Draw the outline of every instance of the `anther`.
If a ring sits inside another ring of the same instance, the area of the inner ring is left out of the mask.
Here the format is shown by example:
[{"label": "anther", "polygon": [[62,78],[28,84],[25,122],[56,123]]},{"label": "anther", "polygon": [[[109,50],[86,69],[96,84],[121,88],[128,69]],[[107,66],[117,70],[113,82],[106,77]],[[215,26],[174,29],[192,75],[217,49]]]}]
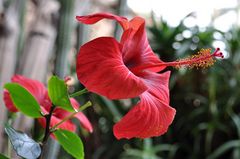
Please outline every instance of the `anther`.
[{"label": "anther", "polygon": [[215,48],[217,49],[211,54],[211,49],[201,49],[197,54],[193,55],[190,57],[183,59],[178,60],[175,62],[171,62],[172,66],[177,67],[175,68],[185,67],[194,68],[192,67],[201,68],[206,68],[211,66],[217,61],[212,57],[219,57],[223,58],[224,57],[222,51],[221,53],[219,48]]},{"label": "anther", "polygon": [[158,64],[152,65],[144,65],[132,68],[131,71],[135,73],[146,69],[161,67],[173,67],[177,68],[186,67],[192,68],[194,67],[198,69],[199,68],[206,68],[211,66],[217,61],[213,58],[215,57],[219,57],[224,58],[224,56],[222,52],[220,52],[220,48],[216,48],[216,50],[212,53],[211,54],[211,49],[202,49],[196,54],[186,58],[177,60],[172,62],[162,62]]}]

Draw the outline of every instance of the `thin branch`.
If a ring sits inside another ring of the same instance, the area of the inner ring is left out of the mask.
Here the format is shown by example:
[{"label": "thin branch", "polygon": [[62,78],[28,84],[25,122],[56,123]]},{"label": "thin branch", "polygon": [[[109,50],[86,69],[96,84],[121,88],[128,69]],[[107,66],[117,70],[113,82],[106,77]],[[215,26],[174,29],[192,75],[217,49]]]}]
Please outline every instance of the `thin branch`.
[{"label": "thin branch", "polygon": [[78,109],[79,110],[75,112],[66,117],[61,121],[52,127],[50,131],[52,132],[56,130],[57,127],[66,121],[72,118],[78,113],[84,110],[93,104],[89,101],[86,103]]},{"label": "thin branch", "polygon": [[88,92],[89,91],[85,88],[81,90],[70,95],[68,96],[73,97],[79,96]]},{"label": "thin branch", "polygon": [[42,141],[41,148],[41,154],[38,159],[41,159],[42,157],[43,152],[43,148],[47,141],[51,133],[50,128],[51,119],[53,112],[56,107],[56,106],[53,105],[50,110],[49,112],[50,113],[44,116],[46,121],[46,125],[45,130],[44,137]]}]

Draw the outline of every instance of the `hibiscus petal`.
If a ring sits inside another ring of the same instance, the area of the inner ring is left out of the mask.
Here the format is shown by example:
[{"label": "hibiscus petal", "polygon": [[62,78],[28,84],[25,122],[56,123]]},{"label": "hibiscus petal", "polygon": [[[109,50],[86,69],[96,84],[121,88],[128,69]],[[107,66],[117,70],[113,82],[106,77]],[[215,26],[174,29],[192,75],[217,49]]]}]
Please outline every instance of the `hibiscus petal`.
[{"label": "hibiscus petal", "polygon": [[[67,121],[58,126],[57,128],[62,128],[60,129],[68,130],[72,132],[75,132],[76,128],[76,127],[70,120],[68,121]],[[50,127],[52,127],[60,122],[63,119],[60,119],[54,116],[51,117]],[[39,118],[37,119],[40,125],[45,129],[46,127],[46,119],[42,117],[43,118]],[[54,139],[56,139],[56,138],[52,132],[50,136]],[[45,111],[43,107],[43,112],[46,112],[46,109]]]},{"label": "hibiscus petal", "polygon": [[52,103],[48,95],[48,93],[46,90],[44,97],[44,98],[41,102],[41,106],[42,110],[43,108],[48,112],[49,112],[52,106]]},{"label": "hibiscus petal", "polygon": [[8,91],[6,90],[4,90],[3,97],[3,99],[7,108],[10,112],[18,112],[18,110],[15,106],[12,100]]},{"label": "hibiscus petal", "polygon": [[174,118],[175,114],[175,109],[166,104],[154,96],[147,92],[144,92],[140,97],[141,101],[124,116],[118,123],[114,125],[114,134],[118,139],[125,138],[129,139],[134,137],[141,138],[147,138],[157,136],[159,136],[165,133],[172,122]]},{"label": "hibiscus petal", "polygon": [[78,113],[74,116],[74,117],[78,119],[80,122],[82,127],[86,129],[88,132],[92,133],[93,132],[93,128],[87,117],[81,112],[80,112]]},{"label": "hibiscus petal", "polygon": [[169,83],[170,71],[165,72],[160,74],[148,71],[143,71],[145,72],[140,72],[142,73],[138,75],[142,78],[143,78],[145,83],[148,87],[148,92],[155,96],[162,101],[167,104],[169,104]]},{"label": "hibiscus petal", "polygon": [[[20,75],[14,75],[11,80],[12,82],[17,83],[19,84],[30,92],[36,99],[41,105],[45,102],[45,95],[47,91],[43,84],[40,82],[39,81],[30,79]],[[18,112],[17,108],[15,107],[14,103],[13,103],[9,93],[7,90],[4,90],[3,98],[6,106],[7,107],[9,111],[14,112]]]},{"label": "hibiscus petal", "polygon": [[[145,21],[142,17],[137,17],[133,18],[130,22],[124,17],[111,14],[107,13],[96,13],[98,14],[94,14],[85,16],[77,16],[76,19],[81,22],[85,24],[93,24],[105,18],[108,19],[112,19],[117,21],[122,27],[124,31],[121,39],[121,43],[123,46],[123,59],[127,66],[132,67],[143,66],[147,66],[158,63],[162,63],[162,62],[153,52],[148,42],[145,29]],[[164,66],[159,66],[157,67],[153,67],[147,69],[152,71],[157,72],[162,70],[166,67]],[[133,72],[138,71],[138,69],[134,67]]]},{"label": "hibiscus petal", "polygon": [[24,87],[26,89],[35,97],[37,101],[41,104],[44,99],[45,99],[45,95],[47,91],[44,85],[40,82],[39,81],[24,77],[25,76],[18,75],[14,75],[11,80],[12,82],[17,83]]},{"label": "hibiscus petal", "polygon": [[108,37],[100,37],[89,42],[82,46],[79,52],[77,59],[77,74],[80,81],[89,91],[97,93],[105,96],[111,99],[119,99],[136,97],[142,93],[147,90],[147,88],[143,81],[138,77],[133,74],[124,64],[122,58],[121,49],[119,44],[114,38]]},{"label": "hibiscus petal", "polygon": [[[76,128],[76,126],[69,120],[67,121],[66,121],[60,124],[57,128],[59,128],[67,130],[74,132],[75,132]],[[59,109],[57,108],[56,108],[52,116],[51,117],[50,128],[54,126],[63,120],[63,118],[58,118],[60,117],[56,116],[55,111]],[[46,127],[46,120],[43,116],[42,118],[39,118],[37,119],[40,125],[45,129]],[[43,107],[41,107],[42,111],[44,114],[48,114],[49,113],[48,110],[47,110]],[[51,136],[52,137],[55,139],[55,137],[52,133]],[[62,110],[64,111],[63,108]]]},{"label": "hibiscus petal", "polygon": [[[59,125],[58,128],[64,129],[67,130],[74,132],[76,130],[76,126],[69,120],[67,121],[66,121]],[[52,115],[51,120],[50,127],[52,127],[61,121],[63,120],[58,118],[59,117],[53,116]],[[45,118],[38,118],[38,121],[43,128],[47,127],[46,126],[46,122]]]},{"label": "hibiscus petal", "polygon": [[145,21],[143,18],[139,17],[135,17],[130,21],[129,25],[130,25],[128,30],[124,31],[124,32],[121,39],[121,43],[123,47],[122,51],[123,53],[123,58],[124,62],[134,73],[142,70],[143,69],[138,69],[138,67],[148,66],[150,67],[146,70],[150,70],[156,72],[163,70],[166,67],[164,66],[151,67],[154,65],[163,63],[153,52],[149,44],[146,33],[145,26]]},{"label": "hibiscus petal", "polygon": [[85,24],[93,24],[105,18],[108,19],[112,19],[117,21],[121,25],[124,30],[128,28],[128,21],[125,17],[119,16],[114,15],[109,13],[96,13],[98,14],[94,14],[85,16],[76,16],[76,19],[81,22]]},{"label": "hibiscus petal", "polygon": [[165,133],[172,122],[176,113],[175,109],[169,106],[169,100],[168,81],[170,73],[171,72],[167,72],[163,74],[159,74],[150,72],[143,72],[142,77],[148,86],[149,90],[140,95],[140,102],[129,111],[119,122],[115,124],[114,129],[114,134],[118,139],[125,138],[129,139],[135,137],[142,138],[146,138],[150,137],[159,136]]},{"label": "hibiscus petal", "polygon": [[[86,116],[81,112],[77,113],[74,117],[75,118],[77,118],[82,126],[84,128],[89,132],[93,132],[93,128],[90,122]],[[60,108],[56,108],[54,111],[53,115],[57,118],[62,120],[63,119],[66,117],[71,115],[71,113],[66,111],[66,110]],[[79,104],[74,98],[70,98],[71,103],[72,105],[75,109],[79,109],[80,105]]]}]

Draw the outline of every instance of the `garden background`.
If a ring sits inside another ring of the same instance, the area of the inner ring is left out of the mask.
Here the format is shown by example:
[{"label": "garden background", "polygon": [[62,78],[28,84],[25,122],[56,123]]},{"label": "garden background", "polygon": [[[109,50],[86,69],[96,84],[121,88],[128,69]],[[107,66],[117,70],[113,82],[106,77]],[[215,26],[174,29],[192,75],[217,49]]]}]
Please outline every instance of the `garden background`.
[{"label": "garden background", "polygon": [[[121,100],[111,101],[95,94],[87,94],[78,99],[81,104],[90,99],[94,104],[84,112],[93,125],[94,130],[91,135],[79,127],[78,132],[84,143],[86,159],[199,159],[240,159],[240,153],[240,97],[240,33],[239,22],[240,0],[204,1],[193,0],[189,2],[169,0],[170,5],[161,0],[157,1],[115,0],[0,0],[0,89],[2,93],[4,83],[9,82],[13,74],[20,74],[46,83],[47,79],[53,74],[57,75],[62,78],[68,75],[72,77],[70,91],[74,92],[84,87],[78,81],[75,72],[76,55],[80,46],[90,40],[99,36],[114,36],[119,39],[121,28],[111,20],[104,20],[92,26],[88,26],[77,23],[75,15],[84,15],[99,12],[109,12],[130,18],[137,15],[145,17],[146,21],[149,40],[154,51],[164,61],[171,61],[191,55],[202,48],[212,48],[219,47],[225,55],[224,60],[217,60],[215,65],[207,69],[171,69],[172,73],[170,84],[171,106],[177,110],[177,114],[167,133],[163,136],[146,139],[117,140],[113,135],[112,130],[113,125],[126,113],[136,100]],[[4,123],[11,123],[15,129],[20,130],[32,135],[35,139],[39,138],[39,131],[43,131],[36,122],[20,114],[14,115],[7,112],[0,92],[0,153],[7,153],[9,143],[4,132]],[[50,159],[66,159],[71,158],[53,139],[48,142],[48,151],[43,158]],[[172,15],[165,14],[167,9]],[[196,6],[204,6],[197,9]],[[213,2],[217,6],[212,6]]]}]

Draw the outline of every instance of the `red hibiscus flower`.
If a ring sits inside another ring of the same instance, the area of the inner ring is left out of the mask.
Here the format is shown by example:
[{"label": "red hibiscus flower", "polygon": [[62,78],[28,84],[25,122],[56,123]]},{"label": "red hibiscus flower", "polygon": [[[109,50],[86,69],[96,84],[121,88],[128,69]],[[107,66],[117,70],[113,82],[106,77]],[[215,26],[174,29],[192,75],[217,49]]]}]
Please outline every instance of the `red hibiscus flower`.
[{"label": "red hibiscus flower", "polygon": [[[44,114],[48,114],[52,105],[50,99],[49,99],[47,90],[44,85],[40,82],[39,81],[30,79],[20,75],[16,75],[12,77],[11,81],[19,84],[29,91],[35,98],[41,106],[41,110]],[[58,123],[66,117],[70,115],[70,113],[58,107],[54,110],[53,115],[51,119],[50,126],[51,127],[52,127]],[[82,125],[87,131],[92,132],[93,130],[91,123],[89,121],[85,115],[81,112],[78,112],[74,117],[78,119]],[[4,95],[3,97],[5,104],[9,111],[14,112],[18,112],[18,111],[11,99],[10,96],[9,92],[6,90],[4,90]],[[76,127],[70,120],[68,120],[57,127],[71,131],[75,131]],[[71,98],[70,100],[73,107],[77,109],[78,109],[80,105],[78,103],[74,98]],[[38,120],[41,126],[45,128],[46,124],[45,118],[43,117],[44,118],[39,118]]]},{"label": "red hibiscus flower", "polygon": [[83,45],[80,49],[77,58],[77,76],[80,81],[88,90],[105,96],[111,99],[122,99],[127,98],[140,97],[140,101],[114,126],[114,134],[118,139],[123,138],[134,138],[132,137],[145,138],[159,136],[165,133],[175,117],[175,109],[169,106],[169,89],[168,87],[170,72],[168,71],[159,75],[157,72],[162,71],[165,67],[170,66],[179,67],[183,65],[186,66],[207,66],[213,64],[213,56],[223,56],[218,50],[212,54],[209,49],[203,50],[193,58],[188,58],[183,60],[167,63],[160,60],[153,52],[148,42],[145,29],[145,20],[140,17],[136,17],[129,21],[126,18],[106,13],[100,13],[86,16],[76,16],[77,20],[85,24],[93,24],[104,18],[116,20],[123,27],[123,33],[120,42],[111,37],[99,37]]}]

